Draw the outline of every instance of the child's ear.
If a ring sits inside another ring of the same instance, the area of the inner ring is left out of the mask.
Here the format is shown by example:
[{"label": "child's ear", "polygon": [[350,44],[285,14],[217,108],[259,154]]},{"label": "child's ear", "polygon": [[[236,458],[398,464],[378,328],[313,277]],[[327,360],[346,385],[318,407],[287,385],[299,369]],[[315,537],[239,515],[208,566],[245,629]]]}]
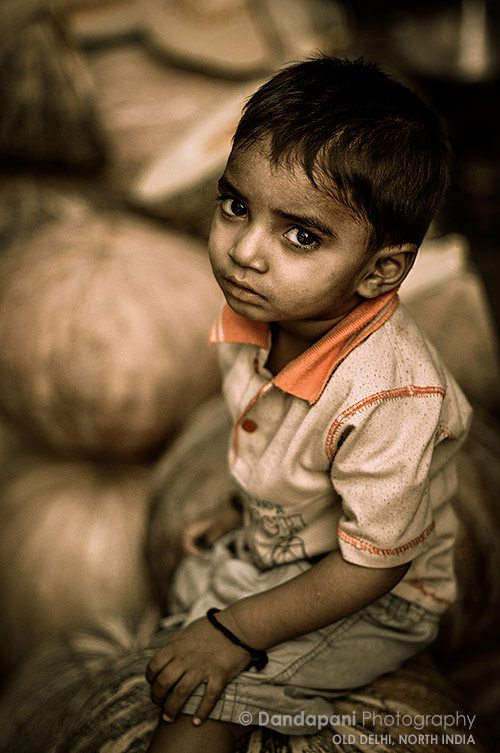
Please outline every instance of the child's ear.
[{"label": "child's ear", "polygon": [[357,288],[357,293],[365,298],[374,298],[393,289],[398,288],[409,272],[416,258],[417,248],[415,244],[408,243],[403,245],[384,247],[375,252],[368,266],[367,271]]}]

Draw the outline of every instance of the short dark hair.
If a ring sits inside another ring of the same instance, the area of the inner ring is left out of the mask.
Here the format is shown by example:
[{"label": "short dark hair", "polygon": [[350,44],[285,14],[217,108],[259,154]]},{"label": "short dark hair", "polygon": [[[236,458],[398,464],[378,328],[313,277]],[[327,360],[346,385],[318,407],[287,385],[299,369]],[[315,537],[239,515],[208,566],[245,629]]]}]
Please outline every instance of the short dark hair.
[{"label": "short dark hair", "polygon": [[368,249],[375,250],[383,246],[410,243],[420,244],[441,201],[449,181],[450,148],[444,127],[436,113],[414,92],[379,69],[377,65],[361,59],[351,60],[322,56],[283,68],[256,91],[246,104],[233,139],[233,148],[249,146],[269,136],[271,140],[271,159],[276,163],[286,160],[299,162],[314,185],[331,192],[372,226]]}]

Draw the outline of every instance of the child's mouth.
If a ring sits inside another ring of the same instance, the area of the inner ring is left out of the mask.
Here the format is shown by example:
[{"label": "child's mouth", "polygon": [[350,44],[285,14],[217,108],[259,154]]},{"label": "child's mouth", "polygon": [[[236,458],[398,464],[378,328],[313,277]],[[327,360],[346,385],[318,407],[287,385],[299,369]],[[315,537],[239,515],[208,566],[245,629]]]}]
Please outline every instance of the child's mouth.
[{"label": "child's mouth", "polygon": [[246,283],[232,276],[224,277],[224,284],[225,292],[239,300],[246,301],[251,301],[264,300],[264,296],[259,293]]}]

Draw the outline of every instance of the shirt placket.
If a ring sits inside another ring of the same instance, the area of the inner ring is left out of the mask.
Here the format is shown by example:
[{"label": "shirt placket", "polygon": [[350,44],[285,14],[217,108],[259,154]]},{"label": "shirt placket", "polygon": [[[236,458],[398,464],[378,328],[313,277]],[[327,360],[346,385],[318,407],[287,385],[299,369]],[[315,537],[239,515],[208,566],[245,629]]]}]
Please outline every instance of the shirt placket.
[{"label": "shirt placket", "polygon": [[256,420],[250,414],[264,396],[273,386],[272,380],[262,385],[247,404],[237,420],[235,421],[232,434],[232,446],[233,458],[237,460],[239,453],[239,437],[241,431],[251,434],[258,430],[259,426]]}]

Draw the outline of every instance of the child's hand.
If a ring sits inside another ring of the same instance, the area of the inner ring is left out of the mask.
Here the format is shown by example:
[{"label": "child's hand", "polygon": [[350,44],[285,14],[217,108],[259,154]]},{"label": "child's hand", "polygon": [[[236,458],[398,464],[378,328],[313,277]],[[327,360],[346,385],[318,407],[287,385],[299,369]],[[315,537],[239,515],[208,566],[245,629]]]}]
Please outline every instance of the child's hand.
[{"label": "child's hand", "polygon": [[218,506],[210,516],[193,522],[187,525],[182,535],[182,543],[183,551],[188,554],[197,556],[201,554],[203,548],[212,546],[215,541],[223,535],[238,526],[241,522],[241,512],[225,501]]},{"label": "child's hand", "polygon": [[206,683],[204,695],[193,717],[193,724],[198,725],[205,720],[228,683],[249,665],[250,657],[247,651],[233,644],[210,624],[207,618],[203,617],[192,623],[179,633],[150,660],[146,672],[146,678],[151,686],[151,698],[155,704],[162,705],[168,695],[164,710],[164,718],[168,721],[173,721],[193,691],[202,683]]},{"label": "child's hand", "polygon": [[182,536],[182,547],[185,554],[199,556],[202,552],[203,548],[212,546],[214,542],[231,528],[225,528],[221,521],[210,518],[206,518],[194,522],[188,525],[184,530]]}]

